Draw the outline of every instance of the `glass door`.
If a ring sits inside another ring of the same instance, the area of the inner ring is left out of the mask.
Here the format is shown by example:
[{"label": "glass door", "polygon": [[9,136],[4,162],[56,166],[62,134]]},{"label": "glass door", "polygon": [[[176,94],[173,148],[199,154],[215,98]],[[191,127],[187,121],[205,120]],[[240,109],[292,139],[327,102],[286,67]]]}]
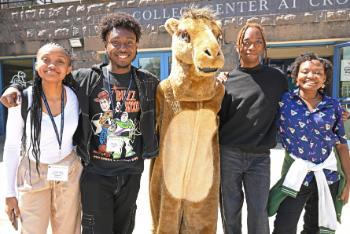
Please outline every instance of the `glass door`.
[{"label": "glass door", "polygon": [[170,72],[171,62],[171,53],[172,52],[168,51],[160,52],[138,52],[138,53],[135,59],[132,64],[137,67],[139,67],[148,71],[155,75],[161,80],[166,79],[168,76]]},{"label": "glass door", "polygon": [[[333,81],[332,96],[338,99],[346,110],[350,112],[350,42],[339,44],[335,46],[334,55],[334,66]],[[344,122],[346,133],[348,140],[348,145],[350,142],[350,119]]]},{"label": "glass door", "polygon": [[[7,87],[13,82],[25,82],[32,81],[34,72],[34,68],[35,60],[34,58],[17,58],[13,59],[0,60],[0,76],[1,80],[0,85],[0,91]],[[0,135],[5,135],[5,130],[7,115],[7,109],[0,105]]]}]

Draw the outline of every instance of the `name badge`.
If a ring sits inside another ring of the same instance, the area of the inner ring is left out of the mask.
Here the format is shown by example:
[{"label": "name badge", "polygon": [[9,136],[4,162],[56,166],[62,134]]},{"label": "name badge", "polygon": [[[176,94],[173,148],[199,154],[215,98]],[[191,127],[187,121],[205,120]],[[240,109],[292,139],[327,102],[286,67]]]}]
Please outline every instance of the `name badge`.
[{"label": "name badge", "polygon": [[68,178],[69,166],[59,165],[48,165],[48,169],[47,178],[48,181],[68,181]]},{"label": "name badge", "polygon": [[118,136],[108,135],[107,138],[106,151],[109,152],[117,152],[121,151],[124,145],[124,141],[122,140],[120,136]]}]

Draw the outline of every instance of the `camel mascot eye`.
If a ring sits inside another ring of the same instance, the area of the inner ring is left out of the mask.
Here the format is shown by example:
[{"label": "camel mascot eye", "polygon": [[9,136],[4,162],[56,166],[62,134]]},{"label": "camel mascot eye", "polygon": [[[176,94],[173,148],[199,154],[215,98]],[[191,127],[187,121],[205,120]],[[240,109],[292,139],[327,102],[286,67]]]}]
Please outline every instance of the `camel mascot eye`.
[{"label": "camel mascot eye", "polygon": [[180,31],[179,34],[179,38],[187,43],[190,43],[191,39],[189,33],[188,35],[187,31]]},{"label": "camel mascot eye", "polygon": [[159,144],[159,154],[152,163],[150,175],[150,201],[155,234],[166,233],[216,233],[219,193],[219,168],[218,115],[224,93],[224,87],[216,78],[216,71],[224,66],[224,58],[219,41],[221,37],[221,27],[212,11],[206,8],[191,8],[183,11],[181,19],[170,18],[166,21],[165,28],[172,37],[172,63],[170,75],[167,79],[161,81],[157,89],[157,101],[156,110],[157,128],[160,137]]}]

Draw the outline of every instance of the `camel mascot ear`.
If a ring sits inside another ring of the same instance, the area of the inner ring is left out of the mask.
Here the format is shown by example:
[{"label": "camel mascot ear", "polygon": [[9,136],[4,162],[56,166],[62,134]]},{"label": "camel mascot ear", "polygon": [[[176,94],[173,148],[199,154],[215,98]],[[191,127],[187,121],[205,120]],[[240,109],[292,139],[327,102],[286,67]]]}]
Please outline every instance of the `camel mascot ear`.
[{"label": "camel mascot ear", "polygon": [[165,23],[165,28],[170,35],[172,35],[177,31],[179,22],[178,20],[174,18],[172,18],[168,19]]}]

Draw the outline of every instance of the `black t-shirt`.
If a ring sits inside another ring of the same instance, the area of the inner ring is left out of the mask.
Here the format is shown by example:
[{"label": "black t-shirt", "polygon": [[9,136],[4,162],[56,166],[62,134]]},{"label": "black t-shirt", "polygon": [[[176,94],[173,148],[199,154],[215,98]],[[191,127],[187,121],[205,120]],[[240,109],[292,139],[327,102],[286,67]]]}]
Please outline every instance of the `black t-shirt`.
[{"label": "black t-shirt", "polygon": [[225,85],[225,94],[220,112],[220,129],[219,133],[220,141],[220,145],[229,146],[233,148],[238,148],[247,152],[266,153],[276,145],[276,133],[275,118],[278,108],[278,103],[282,94],[287,90],[287,83],[283,74],[275,68],[258,66],[251,69],[239,68],[230,72],[229,77]]},{"label": "black t-shirt", "polygon": [[135,174],[143,172],[143,161],[141,157],[142,149],[142,139],[140,129],[140,104],[139,95],[134,78],[132,78],[131,73],[123,74],[114,74],[109,72],[107,77],[101,80],[90,96],[89,105],[91,124],[93,135],[91,139],[91,162],[88,166],[87,169],[96,173],[109,176],[117,175],[121,173]]}]

